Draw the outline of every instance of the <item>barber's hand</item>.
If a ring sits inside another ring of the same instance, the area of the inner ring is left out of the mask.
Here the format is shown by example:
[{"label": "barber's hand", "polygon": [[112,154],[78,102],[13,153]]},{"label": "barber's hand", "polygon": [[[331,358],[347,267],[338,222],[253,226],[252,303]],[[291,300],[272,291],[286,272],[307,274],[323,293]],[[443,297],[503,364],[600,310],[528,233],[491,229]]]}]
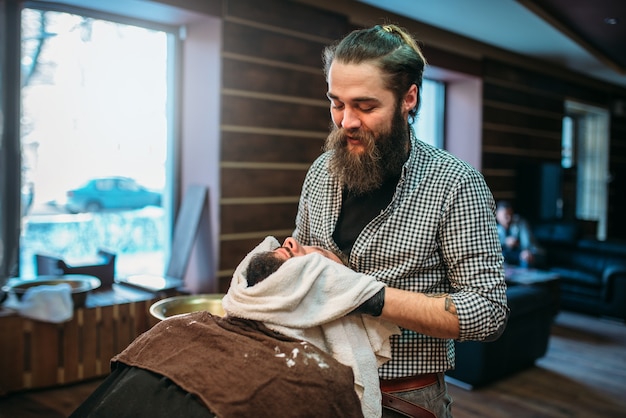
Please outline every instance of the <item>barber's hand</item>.
[{"label": "barber's hand", "polygon": [[374,316],[380,316],[384,305],[385,295],[385,287],[382,287],[377,293],[358,307],[351,313],[357,313],[366,314]]}]

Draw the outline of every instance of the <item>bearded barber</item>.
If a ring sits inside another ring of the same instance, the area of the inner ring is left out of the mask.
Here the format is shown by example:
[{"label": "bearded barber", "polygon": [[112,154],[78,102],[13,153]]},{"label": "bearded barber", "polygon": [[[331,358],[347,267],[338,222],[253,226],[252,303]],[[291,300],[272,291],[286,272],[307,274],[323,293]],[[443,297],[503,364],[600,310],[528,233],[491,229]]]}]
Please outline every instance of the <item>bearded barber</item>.
[{"label": "bearded barber", "polygon": [[389,286],[377,296],[369,313],[394,322],[402,328],[402,335],[392,337],[392,359],[379,369],[384,406],[383,417],[401,416],[399,412],[420,417],[452,417],[451,402],[443,375],[455,365],[454,340],[493,340],[503,332],[508,315],[501,249],[496,228],[495,201],[481,174],[469,165],[446,152],[428,145],[416,138],[410,124],[418,112],[425,60],[415,40],[403,29],[393,24],[354,31],[324,51],[324,69],[327,81],[333,128],[326,141],[325,152],[311,166],[304,182],[293,236],[304,245],[316,245],[345,254],[352,269],[374,276]]}]

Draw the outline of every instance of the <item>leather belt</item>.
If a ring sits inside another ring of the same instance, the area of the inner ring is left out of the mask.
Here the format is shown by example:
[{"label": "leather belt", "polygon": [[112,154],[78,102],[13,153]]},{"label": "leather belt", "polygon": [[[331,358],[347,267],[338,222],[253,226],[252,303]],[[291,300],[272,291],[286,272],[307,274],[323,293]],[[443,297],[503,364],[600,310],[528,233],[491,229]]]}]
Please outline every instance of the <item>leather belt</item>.
[{"label": "leather belt", "polygon": [[380,384],[382,395],[382,407],[397,412],[407,417],[420,418],[436,418],[432,412],[418,405],[394,395],[393,392],[400,392],[416,390],[429,386],[438,382],[438,373],[432,373],[393,379],[381,379]]},{"label": "leather belt", "polygon": [[428,410],[420,406],[403,399],[390,393],[386,393],[382,392],[382,404],[383,408],[391,410],[407,417],[416,418],[436,418],[435,414]]},{"label": "leather belt", "polygon": [[380,382],[381,391],[386,393],[407,391],[420,389],[427,386],[437,383],[438,379],[438,373],[430,373],[428,374],[424,374],[392,379],[381,379]]}]

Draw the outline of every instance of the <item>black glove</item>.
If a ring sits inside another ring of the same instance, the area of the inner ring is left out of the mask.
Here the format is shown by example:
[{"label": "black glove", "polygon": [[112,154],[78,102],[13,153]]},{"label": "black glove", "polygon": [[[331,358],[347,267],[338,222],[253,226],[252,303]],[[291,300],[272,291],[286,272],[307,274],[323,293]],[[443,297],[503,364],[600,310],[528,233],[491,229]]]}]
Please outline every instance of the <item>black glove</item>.
[{"label": "black glove", "polygon": [[385,298],[385,287],[382,287],[376,294],[366,301],[353,311],[353,313],[357,313],[366,314],[374,316],[380,316],[382,312],[384,304]]}]

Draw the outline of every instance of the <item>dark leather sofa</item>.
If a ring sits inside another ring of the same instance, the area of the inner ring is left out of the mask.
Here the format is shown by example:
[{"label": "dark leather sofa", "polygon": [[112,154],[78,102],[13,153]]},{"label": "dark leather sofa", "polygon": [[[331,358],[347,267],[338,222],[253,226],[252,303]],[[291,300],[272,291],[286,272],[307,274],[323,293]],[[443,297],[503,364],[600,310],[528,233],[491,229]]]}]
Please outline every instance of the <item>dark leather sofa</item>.
[{"label": "dark leather sofa", "polygon": [[534,229],[536,238],[545,250],[545,259],[541,267],[554,272],[560,276],[560,304],[562,309],[598,316],[615,318],[626,322],[626,241],[601,241],[581,236],[581,228],[577,222],[548,222],[537,225]]},{"label": "dark leather sofa", "polygon": [[510,285],[507,290],[507,296],[510,314],[505,330],[498,340],[490,342],[467,341],[455,343],[456,357],[456,368],[445,373],[448,377],[454,379],[458,383],[470,388],[484,386],[533,366],[536,360],[544,356],[547,350],[551,328],[555,312],[553,291],[550,287],[539,285]]}]

